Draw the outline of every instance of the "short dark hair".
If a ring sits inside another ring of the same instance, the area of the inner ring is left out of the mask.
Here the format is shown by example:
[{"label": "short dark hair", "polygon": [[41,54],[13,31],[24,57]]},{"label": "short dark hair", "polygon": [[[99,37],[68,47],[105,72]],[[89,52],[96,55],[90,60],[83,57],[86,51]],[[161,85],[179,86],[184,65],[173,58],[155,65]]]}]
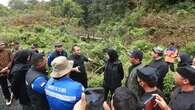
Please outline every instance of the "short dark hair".
[{"label": "short dark hair", "polygon": [[17,45],[21,44],[17,41],[12,42],[15,44],[13,45]]},{"label": "short dark hair", "polygon": [[113,105],[115,109],[116,110],[141,110],[142,107],[141,104],[138,99],[136,95],[126,87],[120,87],[116,89],[114,94],[113,97]]},{"label": "short dark hair", "polygon": [[189,80],[190,85],[195,85],[195,78],[194,80],[195,76],[195,69],[189,65],[185,65],[187,66],[178,67],[176,70],[178,74],[179,74],[184,78],[188,80]]},{"label": "short dark hair", "polygon": [[31,60],[32,65],[36,66],[37,64],[44,60],[44,55],[40,53],[33,53]]},{"label": "short dark hair", "polygon": [[175,43],[173,42],[171,42],[170,45],[175,45]]},{"label": "short dark hair", "polygon": [[80,46],[76,44],[72,46],[72,53],[74,51],[74,47],[80,47]]}]

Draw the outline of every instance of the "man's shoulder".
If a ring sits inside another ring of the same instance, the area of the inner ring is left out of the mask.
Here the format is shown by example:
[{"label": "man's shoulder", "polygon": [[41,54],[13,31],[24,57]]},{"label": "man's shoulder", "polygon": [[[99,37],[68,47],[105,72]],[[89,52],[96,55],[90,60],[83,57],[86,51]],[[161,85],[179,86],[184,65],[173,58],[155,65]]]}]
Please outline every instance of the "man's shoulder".
[{"label": "man's shoulder", "polygon": [[134,68],[132,69],[136,69],[135,70],[143,68],[145,65],[144,64],[140,64]]},{"label": "man's shoulder", "polygon": [[82,84],[78,82],[71,79],[69,81],[70,84],[68,84],[70,88],[75,89],[73,90],[84,91],[84,88]]},{"label": "man's shoulder", "polygon": [[131,74],[132,77],[132,75],[136,76],[137,74],[137,70],[142,68],[146,65],[143,64],[139,64],[139,65],[133,68],[130,74]]},{"label": "man's shoulder", "polygon": [[52,51],[50,54],[50,56],[53,56],[57,54],[56,51]]},{"label": "man's shoulder", "polygon": [[32,67],[27,71],[26,77],[35,77],[33,78],[38,77],[42,77],[47,78],[47,76],[40,72],[36,70]]},{"label": "man's shoulder", "polygon": [[7,53],[11,54],[11,50],[9,49],[5,49],[1,52],[3,53]]}]

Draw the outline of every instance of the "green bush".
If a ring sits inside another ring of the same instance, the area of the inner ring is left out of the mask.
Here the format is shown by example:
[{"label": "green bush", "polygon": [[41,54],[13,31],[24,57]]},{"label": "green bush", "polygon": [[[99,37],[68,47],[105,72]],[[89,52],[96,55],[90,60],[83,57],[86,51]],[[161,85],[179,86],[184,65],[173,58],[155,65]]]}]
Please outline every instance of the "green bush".
[{"label": "green bush", "polygon": [[101,87],[103,84],[103,75],[96,74],[94,73],[90,73],[92,74],[88,75],[88,83],[89,87]]},{"label": "green bush", "polygon": [[188,53],[189,54],[193,54],[191,53],[195,52],[195,42],[194,41],[189,43],[188,44],[187,42],[186,47],[182,48],[182,51],[184,51]]},{"label": "green bush", "polygon": [[138,48],[145,52],[148,50],[152,50],[150,49],[155,45],[145,40],[135,40],[137,41],[133,41],[131,45],[135,48]]},{"label": "green bush", "polygon": [[140,28],[134,27],[134,28],[130,30],[129,34],[135,36],[140,36],[145,34],[145,29],[144,28]]},{"label": "green bush", "polygon": [[168,100],[170,100],[170,96],[174,86],[174,81],[173,74],[175,73],[170,72],[168,73],[167,74],[165,78],[163,84],[164,82],[164,88],[163,92],[165,96],[167,99]]}]

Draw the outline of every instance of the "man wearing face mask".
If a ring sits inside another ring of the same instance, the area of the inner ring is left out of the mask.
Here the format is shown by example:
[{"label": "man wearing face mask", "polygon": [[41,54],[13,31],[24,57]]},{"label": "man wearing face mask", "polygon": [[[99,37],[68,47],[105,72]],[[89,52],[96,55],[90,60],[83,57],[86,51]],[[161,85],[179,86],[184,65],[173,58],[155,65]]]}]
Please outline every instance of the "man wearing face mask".
[{"label": "man wearing face mask", "polygon": [[77,81],[81,83],[86,89],[87,87],[87,74],[85,69],[85,65],[84,62],[87,62],[92,60],[88,58],[81,54],[81,51],[80,46],[76,45],[75,44],[72,48],[73,53],[70,57],[70,60],[73,60],[74,64],[73,63],[73,68],[79,66],[79,68],[80,72],[74,72],[76,71],[71,72],[70,77],[72,79],[75,81]]},{"label": "man wearing face mask", "polygon": [[38,53],[34,53],[31,60],[32,66],[28,72],[26,76],[26,82],[28,95],[32,104],[33,110],[49,110],[49,108],[48,104],[44,90],[48,79],[47,77],[46,66],[46,61],[43,56],[43,55]]}]

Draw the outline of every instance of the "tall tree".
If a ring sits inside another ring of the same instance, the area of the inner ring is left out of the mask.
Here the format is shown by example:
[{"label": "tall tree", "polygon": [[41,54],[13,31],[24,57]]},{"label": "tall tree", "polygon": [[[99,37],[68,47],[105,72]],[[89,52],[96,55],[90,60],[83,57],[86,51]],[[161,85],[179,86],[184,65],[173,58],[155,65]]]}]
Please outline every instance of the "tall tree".
[{"label": "tall tree", "polygon": [[8,4],[9,7],[13,9],[18,9],[22,10],[26,8],[25,0],[11,0]]}]

